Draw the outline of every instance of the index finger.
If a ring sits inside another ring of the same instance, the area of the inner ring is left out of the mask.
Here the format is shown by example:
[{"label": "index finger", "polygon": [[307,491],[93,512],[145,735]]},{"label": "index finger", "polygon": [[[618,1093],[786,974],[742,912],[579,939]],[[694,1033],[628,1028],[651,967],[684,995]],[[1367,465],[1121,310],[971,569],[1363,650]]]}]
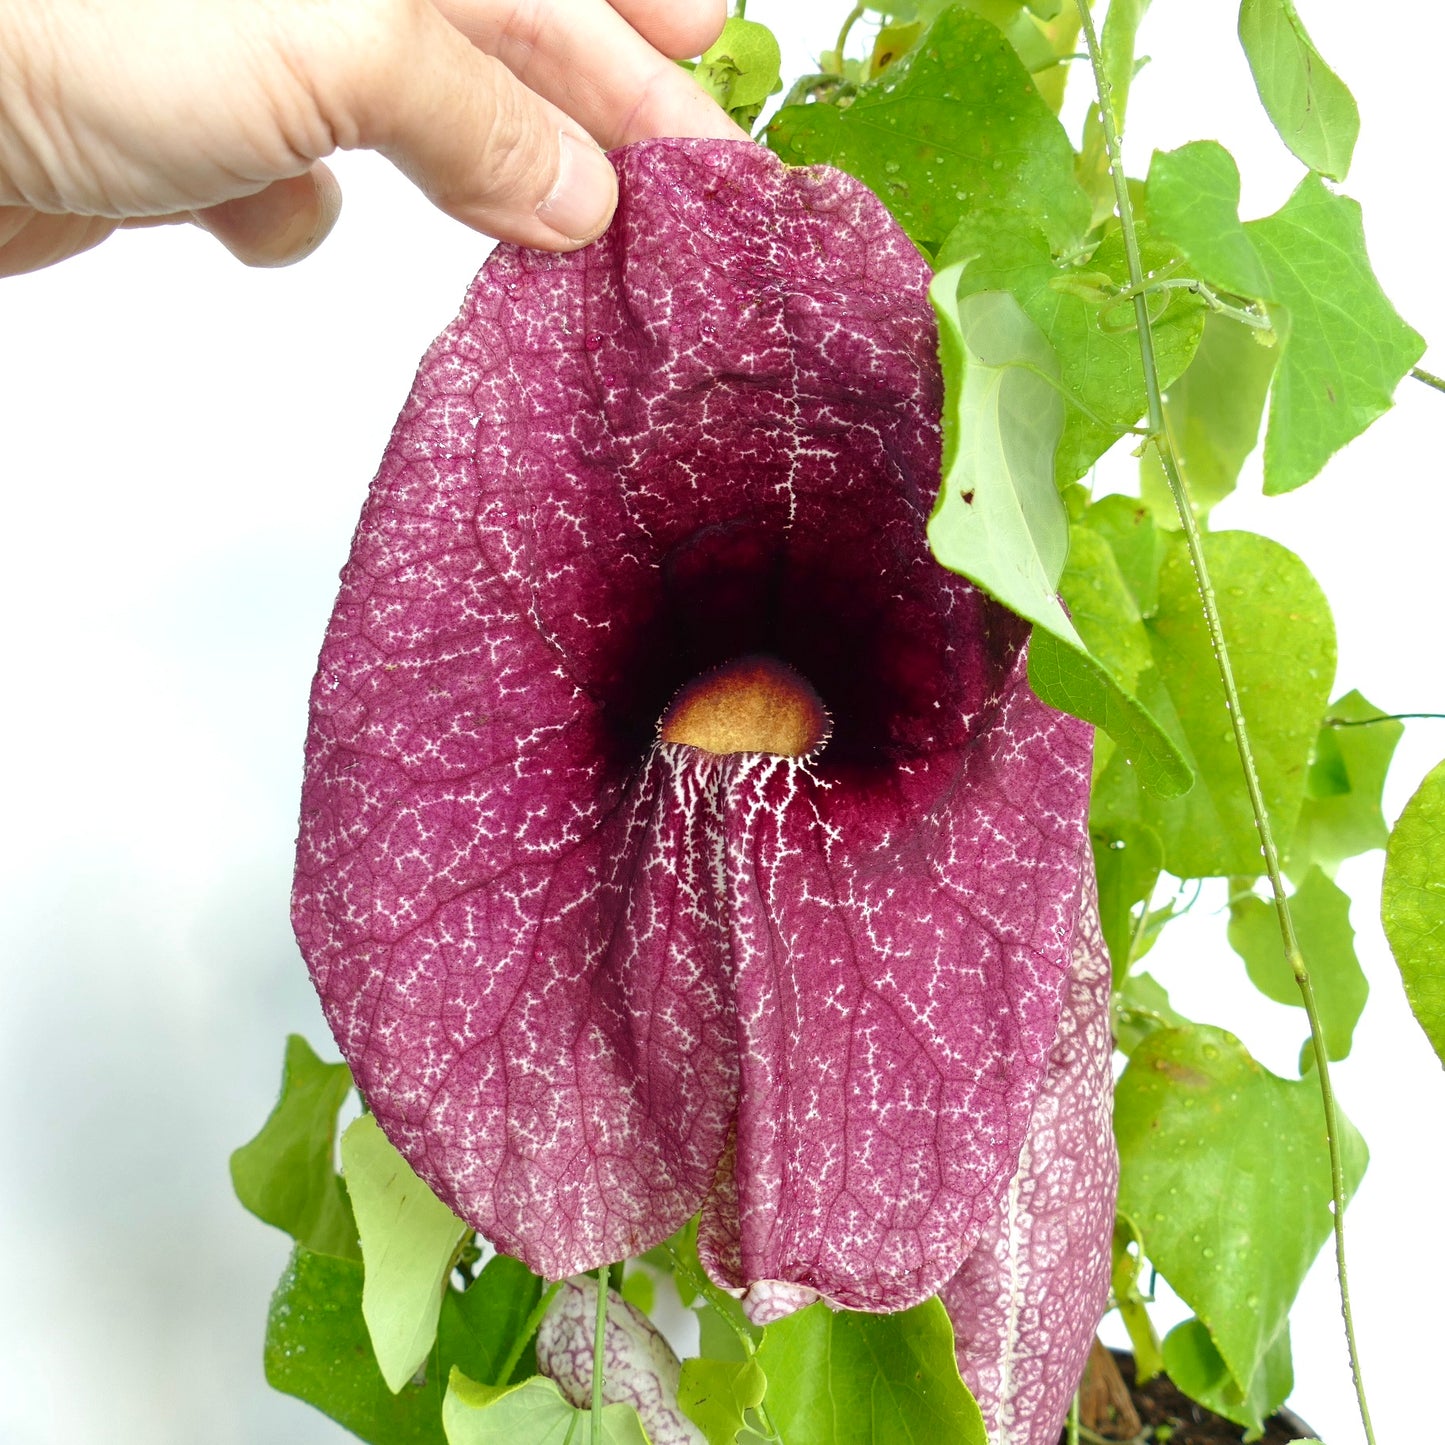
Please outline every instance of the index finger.
[{"label": "index finger", "polygon": [[717,40],[725,23],[727,11],[726,0],[609,0],[612,6],[632,28],[663,55],[675,58],[686,58],[699,55]]},{"label": "index finger", "polygon": [[[649,44],[607,0],[535,0],[530,4],[508,4],[495,0],[436,0],[438,10],[476,46],[501,60],[521,82],[579,121],[605,148],[662,135],[741,139],[746,134],[695,84],[688,73]],[[638,12],[648,9],[647,0],[626,0]]]}]

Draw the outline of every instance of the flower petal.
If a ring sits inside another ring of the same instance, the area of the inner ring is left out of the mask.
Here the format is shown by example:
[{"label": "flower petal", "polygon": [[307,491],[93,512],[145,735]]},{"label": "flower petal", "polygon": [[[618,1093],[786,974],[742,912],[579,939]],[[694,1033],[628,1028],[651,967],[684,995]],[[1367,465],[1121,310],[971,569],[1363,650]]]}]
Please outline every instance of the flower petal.
[{"label": "flower petal", "polygon": [[[545,1276],[560,1277],[649,1248],[708,1199],[700,1248],[721,1281],[789,1281],[856,1308],[903,1308],[953,1274],[1013,1173],[1057,1020],[1077,915],[1089,770],[1089,729],[1041,706],[1027,689],[1021,623],[932,561],[923,530],[937,484],[939,383],[925,264],[868,191],[836,171],[790,170],[754,144],[660,140],[619,151],[619,217],[600,243],[565,257],[498,248],[423,366],[364,511],[314,686],[295,901],[295,924],[333,1030],[377,1119],[420,1174],[464,1219]],[[809,678],[834,721],[827,749],[810,761],[656,744],[656,723],[677,687],[733,656],[772,652]]]},{"label": "flower petal", "polygon": [[975,1395],[995,1445],[1055,1445],[1108,1299],[1118,1166],[1112,1131],[1112,1041],[1109,1022],[1110,968],[1090,876],[1063,1013],[1016,1174],[973,1253],[940,1293],[954,1325],[961,1372]]}]

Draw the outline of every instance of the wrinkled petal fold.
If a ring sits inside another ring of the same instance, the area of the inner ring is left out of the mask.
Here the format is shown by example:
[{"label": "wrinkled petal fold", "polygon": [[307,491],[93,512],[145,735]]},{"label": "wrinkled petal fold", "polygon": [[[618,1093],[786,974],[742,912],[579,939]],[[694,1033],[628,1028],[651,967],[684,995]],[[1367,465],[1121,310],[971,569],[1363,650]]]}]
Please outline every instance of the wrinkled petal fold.
[{"label": "wrinkled petal fold", "polygon": [[1109,1295],[1118,1164],[1112,1130],[1112,1039],[1109,1016],[1111,964],[1101,933],[1091,869],[1065,1002],[1017,1170],[999,1202],[997,1212],[958,1273],[940,1293],[953,1322],[961,1373],[980,1404],[993,1445],[1056,1445]]}]

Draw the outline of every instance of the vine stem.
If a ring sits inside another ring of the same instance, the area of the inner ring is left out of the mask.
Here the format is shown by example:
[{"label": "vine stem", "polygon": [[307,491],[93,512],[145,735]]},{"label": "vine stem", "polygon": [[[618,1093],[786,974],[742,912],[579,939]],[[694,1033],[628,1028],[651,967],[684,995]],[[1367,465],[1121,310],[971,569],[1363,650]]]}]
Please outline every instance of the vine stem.
[{"label": "vine stem", "polygon": [[1300,949],[1286,895],[1280,860],[1262,791],[1203,548],[1202,537],[1166,425],[1135,223],[1112,105],[1112,94],[1088,0],[1076,0],[1094,77],[1134,301],[1147,400],[1150,443],[1157,452],[1174,499],[1198,585],[1206,625],[1219,670],[1225,700],[1270,883],[1284,950],[1307,1012],[1322,1099],[1330,1161],[1335,1249],[1341,1306],[1357,1403],[1367,1442],[1376,1445],[1359,1358],[1349,1292],[1344,1229],[1345,1190],[1338,1118],[1313,984]]},{"label": "vine stem", "polygon": [[864,16],[866,7],[861,3],[857,3],[846,17],[841,27],[835,46],[835,51],[839,67],[839,75],[843,73],[843,53],[849,37],[854,26]]},{"label": "vine stem", "polygon": [[1410,373],[1411,377],[1438,391],[1445,392],[1445,379],[1420,367],[1414,367]]},{"label": "vine stem", "polygon": [[590,1426],[591,1445],[603,1445],[602,1424],[605,1332],[607,1315],[607,1298],[609,1285],[610,1269],[605,1265],[598,1270],[598,1300],[594,1340]]}]

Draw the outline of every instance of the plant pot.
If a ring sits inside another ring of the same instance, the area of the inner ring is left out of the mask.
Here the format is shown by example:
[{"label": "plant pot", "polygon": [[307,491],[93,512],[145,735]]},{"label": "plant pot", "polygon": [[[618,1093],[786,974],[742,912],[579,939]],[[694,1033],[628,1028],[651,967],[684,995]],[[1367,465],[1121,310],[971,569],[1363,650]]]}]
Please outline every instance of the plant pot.
[{"label": "plant pot", "polygon": [[[1134,1358],[1127,1351],[1104,1351],[1097,1341],[1086,1372],[1085,1398],[1092,1404],[1094,1419],[1083,1419],[1097,1437],[1121,1442],[1168,1440],[1168,1445],[1234,1445],[1244,1439],[1245,1428],[1210,1411],[1181,1393],[1166,1376],[1160,1375],[1140,1387],[1134,1384]],[[1315,1438],[1313,1431],[1290,1410],[1281,1410],[1269,1419],[1257,1445],[1287,1445],[1294,1441]],[[1117,1399],[1121,1384],[1138,1419],[1125,1419],[1107,1403],[1111,1396]],[[1111,1357],[1117,1373],[1108,1381],[1098,1377],[1110,1374],[1109,1367],[1100,1362],[1098,1356]],[[1162,1437],[1155,1432],[1165,1426],[1172,1432]],[[1060,1445],[1067,1445],[1067,1430],[1060,1436]]]}]

